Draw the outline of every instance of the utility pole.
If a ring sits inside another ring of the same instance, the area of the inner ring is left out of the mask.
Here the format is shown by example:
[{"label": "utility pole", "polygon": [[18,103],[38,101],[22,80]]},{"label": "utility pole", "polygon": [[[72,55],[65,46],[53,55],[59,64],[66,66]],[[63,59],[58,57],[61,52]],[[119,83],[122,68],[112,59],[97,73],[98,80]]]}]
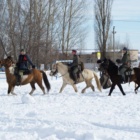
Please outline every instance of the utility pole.
[{"label": "utility pole", "polygon": [[116,31],[115,30],[115,26],[113,26],[113,32],[112,30],[113,38],[113,58],[115,62],[115,35]]}]

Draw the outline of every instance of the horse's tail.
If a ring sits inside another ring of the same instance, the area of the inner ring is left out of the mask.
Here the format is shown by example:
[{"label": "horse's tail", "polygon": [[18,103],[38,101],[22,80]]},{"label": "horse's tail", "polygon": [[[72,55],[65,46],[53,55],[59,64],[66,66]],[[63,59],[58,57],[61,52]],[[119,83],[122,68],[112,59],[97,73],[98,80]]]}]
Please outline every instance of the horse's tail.
[{"label": "horse's tail", "polygon": [[40,71],[43,75],[43,79],[46,87],[48,91],[49,91],[51,87],[46,74],[44,71]]},{"label": "horse's tail", "polygon": [[97,86],[98,90],[101,91],[101,85],[97,75],[93,70],[93,72]]}]

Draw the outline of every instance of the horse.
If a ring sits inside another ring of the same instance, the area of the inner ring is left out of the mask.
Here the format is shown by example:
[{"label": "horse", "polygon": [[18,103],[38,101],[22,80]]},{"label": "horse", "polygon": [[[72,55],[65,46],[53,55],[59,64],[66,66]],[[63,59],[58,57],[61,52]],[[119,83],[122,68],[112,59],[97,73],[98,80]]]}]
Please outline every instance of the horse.
[{"label": "horse", "polygon": [[[76,85],[74,84],[74,80],[73,80],[69,71],[69,66],[61,62],[59,62],[54,64],[53,63],[52,70],[50,72],[50,76],[54,76],[58,73],[60,73],[63,80],[63,83],[61,88],[60,89],[59,93],[61,93],[66,86],[68,84],[72,86],[74,88],[75,92],[78,92]],[[94,87],[92,83],[92,80],[94,77],[97,85],[98,90],[101,91],[101,87],[100,82],[96,73],[95,72],[88,69],[83,69],[82,73],[81,71],[80,73],[77,84],[83,82],[83,80],[86,84],[86,86],[82,91],[83,94],[87,88],[90,87],[91,87],[92,90],[95,91]]]},{"label": "horse", "polygon": [[[46,87],[48,92],[49,92],[49,91],[51,87],[46,74],[44,71],[38,70],[34,68],[31,71],[31,73],[27,75],[23,75],[21,78],[21,85],[25,85],[29,83],[30,83],[32,89],[30,93],[29,93],[31,96],[36,88],[35,87],[35,83],[37,83],[39,87],[40,87],[44,94],[46,94],[45,89],[42,83],[42,79],[44,82]],[[5,59],[0,60],[0,65],[3,65],[5,68],[5,72],[8,85],[8,96],[11,92],[12,95],[16,95],[16,93],[14,93],[14,89],[16,85],[16,76],[14,74],[15,64],[12,57],[10,56],[9,56]]]},{"label": "horse", "polygon": [[[111,96],[112,91],[114,90],[116,84],[118,86],[123,95],[127,95],[124,93],[121,83],[122,85],[122,76],[120,75],[118,75],[118,67],[114,62],[109,59],[104,59],[101,63],[99,69],[101,71],[107,72],[112,82],[112,85],[109,92],[108,96]],[[131,73],[125,76],[127,81],[128,83],[129,81],[129,83],[133,81],[134,82],[138,85],[135,89],[135,93],[137,93],[137,91],[140,86],[140,68],[136,68],[136,67],[129,70],[128,68],[128,72]]]}]

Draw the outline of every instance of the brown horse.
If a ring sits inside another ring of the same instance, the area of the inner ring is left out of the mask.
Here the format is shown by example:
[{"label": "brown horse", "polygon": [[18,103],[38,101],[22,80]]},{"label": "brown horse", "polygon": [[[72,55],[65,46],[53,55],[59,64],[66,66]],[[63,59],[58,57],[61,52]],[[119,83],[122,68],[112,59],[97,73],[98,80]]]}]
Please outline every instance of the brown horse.
[{"label": "brown horse", "polygon": [[[30,84],[32,88],[31,92],[28,94],[32,95],[35,89],[35,83],[37,83],[39,87],[40,87],[44,94],[46,94],[45,89],[42,83],[42,78],[44,81],[45,85],[47,89],[48,92],[50,89],[50,84],[47,77],[46,73],[43,71],[38,70],[36,69],[32,69],[31,73],[27,75],[23,75],[21,78],[21,85],[25,85],[29,83],[30,83]],[[5,72],[8,85],[8,96],[11,92],[12,95],[17,95],[14,92],[14,88],[16,85],[16,76],[14,75],[14,71],[15,65],[13,60],[10,56],[5,59],[1,60],[0,63],[1,65],[5,66]]]},{"label": "brown horse", "polygon": [[[115,85],[117,85],[124,96],[125,94],[124,92],[121,83],[122,85],[122,79],[121,75],[118,75],[118,66],[113,62],[109,59],[104,59],[100,65],[100,71],[106,71],[110,77],[111,81],[112,81],[112,85],[109,93],[109,96],[111,96],[111,94],[114,89]],[[126,75],[126,81],[131,82],[133,81],[134,82],[138,85],[137,86],[135,89],[135,93],[137,93],[137,91],[140,86],[140,68],[133,68],[131,72],[131,70],[129,70],[126,72],[131,74]]]},{"label": "brown horse", "polygon": [[[58,73],[60,73],[62,77],[63,81],[62,87],[61,88],[59,92],[60,94],[62,91],[66,86],[67,85],[69,84],[70,86],[71,84],[74,89],[76,93],[78,91],[76,85],[75,86],[74,81],[71,77],[68,69],[68,66],[60,62],[59,62],[55,64],[54,64],[52,69],[50,73],[50,76],[53,76],[57,74]],[[87,88],[91,87],[92,90],[95,91],[94,86],[92,84],[92,80],[94,77],[97,85],[98,90],[101,91],[101,87],[100,82],[96,73],[95,72],[88,69],[84,69],[82,72],[81,74],[80,72],[80,77],[78,79],[78,83],[85,82],[86,84],[86,86],[82,91],[83,94]]]}]

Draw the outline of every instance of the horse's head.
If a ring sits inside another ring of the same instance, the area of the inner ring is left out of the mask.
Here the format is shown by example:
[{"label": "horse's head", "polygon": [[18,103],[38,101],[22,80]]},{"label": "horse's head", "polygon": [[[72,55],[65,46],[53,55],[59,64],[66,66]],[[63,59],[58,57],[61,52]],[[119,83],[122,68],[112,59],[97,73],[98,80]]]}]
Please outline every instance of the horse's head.
[{"label": "horse's head", "polygon": [[51,76],[55,76],[58,72],[57,63],[56,63],[52,65],[52,68],[49,75]]},{"label": "horse's head", "polygon": [[104,59],[104,61],[103,59],[100,65],[99,69],[102,73],[103,72],[110,74],[108,73],[113,74],[114,74],[118,73],[118,67],[112,60],[108,59]]},{"label": "horse's head", "polygon": [[[109,60],[105,58],[105,59],[100,62],[99,66],[99,70],[103,72],[106,71],[107,71],[109,64]],[[98,63],[98,62],[97,61],[97,63]]]},{"label": "horse's head", "polygon": [[61,62],[57,62],[59,63],[56,63],[52,65],[52,69],[50,73],[50,76],[54,76],[58,73],[60,73],[62,75],[66,73],[68,73],[68,65],[65,64]]},{"label": "horse's head", "polygon": [[11,64],[14,64],[13,58],[10,56],[9,56],[5,59],[0,60],[0,65],[2,66],[9,67],[13,65]]}]

